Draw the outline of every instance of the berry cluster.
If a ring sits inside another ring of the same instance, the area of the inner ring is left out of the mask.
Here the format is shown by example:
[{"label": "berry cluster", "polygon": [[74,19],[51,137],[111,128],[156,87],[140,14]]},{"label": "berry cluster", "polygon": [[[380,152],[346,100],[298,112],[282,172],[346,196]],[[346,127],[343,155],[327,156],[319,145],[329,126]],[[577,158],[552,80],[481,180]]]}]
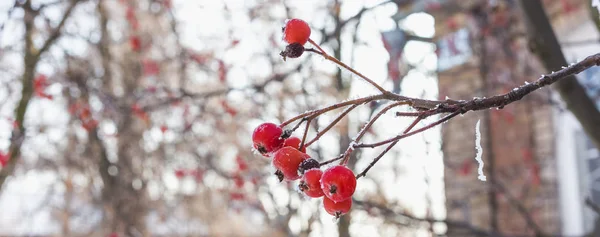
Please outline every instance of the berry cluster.
[{"label": "berry cluster", "polygon": [[291,58],[296,58],[300,57],[303,53],[305,49],[303,45],[308,41],[311,33],[311,29],[306,22],[300,19],[291,19],[286,21],[285,25],[282,30],[283,32],[283,40],[288,43],[284,51],[280,53],[284,60],[288,57]]},{"label": "berry cluster", "polygon": [[290,137],[291,131],[289,130],[285,131],[278,125],[271,123],[263,123],[256,128],[252,135],[253,145],[256,150],[260,152],[263,156],[272,158],[272,164],[276,170],[275,175],[281,180],[292,181],[300,179],[298,186],[299,190],[309,197],[316,198],[323,197],[323,204],[326,211],[337,218],[346,213],[350,210],[352,203],[352,196],[356,188],[356,179],[354,174],[350,169],[343,165],[332,166],[324,171],[320,169],[321,164],[306,153],[306,149],[303,145],[301,139],[294,137]]}]

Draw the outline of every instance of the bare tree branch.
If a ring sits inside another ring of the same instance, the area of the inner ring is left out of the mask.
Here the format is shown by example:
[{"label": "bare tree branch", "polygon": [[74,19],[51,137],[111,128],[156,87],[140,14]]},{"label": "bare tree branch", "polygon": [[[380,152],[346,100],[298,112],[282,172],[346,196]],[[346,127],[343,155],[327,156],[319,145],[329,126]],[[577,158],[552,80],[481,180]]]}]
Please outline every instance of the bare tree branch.
[{"label": "bare tree branch", "polygon": [[[313,119],[323,114],[333,110],[351,105],[355,106],[375,101],[382,100],[397,101],[407,105],[417,110],[417,114],[405,113],[399,115],[417,115],[416,121],[436,114],[447,113],[451,113],[428,125],[410,132],[406,132],[396,136],[379,142],[371,143],[356,143],[362,137],[363,131],[357,137],[348,147],[343,156],[342,164],[347,163],[349,154],[357,148],[373,148],[391,143],[395,145],[399,140],[427,130],[444,122],[449,120],[455,116],[466,113],[470,111],[474,111],[494,108],[501,109],[505,106],[519,100],[533,92],[541,88],[555,83],[565,78],[574,78],[573,75],[577,74],[591,67],[600,65],[600,53],[589,56],[585,59],[579,62],[566,67],[563,66],[561,70],[542,76],[536,81],[519,86],[507,93],[493,96],[488,98],[474,98],[470,100],[452,100],[438,101],[407,97],[385,90],[371,79],[353,69],[337,59],[329,55],[317,44],[313,41],[309,40],[317,49],[306,49],[306,51],[317,54],[357,75],[378,89],[380,94],[365,97],[346,101],[335,104],[316,110],[306,112],[296,116],[282,123],[281,126],[285,126],[299,119]],[[387,148],[376,160],[379,160],[385,153],[391,149],[392,145]],[[371,124],[377,117],[370,120],[367,124]],[[364,172],[357,177],[365,176]]]},{"label": "bare tree branch", "polygon": [[33,94],[33,81],[35,70],[40,58],[40,55],[46,51],[55,41],[61,35],[61,30],[72,11],[80,1],[78,0],[73,0],[61,18],[59,25],[55,28],[48,39],[44,42],[44,46],[39,50],[35,50],[33,42],[33,35],[35,31],[34,26],[34,20],[39,13],[31,7],[31,1],[27,1],[21,6],[26,14],[23,19],[25,27],[25,37],[24,68],[22,76],[22,87],[21,98],[15,111],[15,121],[19,126],[13,132],[9,149],[10,153],[10,158],[7,164],[0,171],[0,192],[6,179],[6,178],[14,172],[16,164],[19,159],[21,146],[23,142],[26,131],[23,123],[29,102]]},{"label": "bare tree branch", "polygon": [[45,52],[49,49],[49,48],[58,38],[61,34],[62,29],[72,13],[77,4],[83,0],[71,0],[70,4],[69,5],[63,14],[59,23],[56,27],[52,29],[50,35],[41,48],[37,51],[35,56],[38,58]]}]

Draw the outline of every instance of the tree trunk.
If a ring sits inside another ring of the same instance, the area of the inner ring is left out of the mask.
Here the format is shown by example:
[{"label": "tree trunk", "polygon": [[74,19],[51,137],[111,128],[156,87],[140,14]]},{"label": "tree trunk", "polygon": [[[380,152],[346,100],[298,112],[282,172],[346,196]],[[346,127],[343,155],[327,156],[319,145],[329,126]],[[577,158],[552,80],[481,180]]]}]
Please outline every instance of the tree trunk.
[{"label": "tree trunk", "polygon": [[[558,70],[567,65],[565,58],[542,4],[539,0],[521,0],[520,3],[527,21],[529,41],[532,50],[539,58],[548,71],[554,70]],[[588,137],[592,140],[596,147],[600,149],[600,117],[600,113],[593,102],[587,94],[583,87],[573,75],[569,77],[554,83],[553,87],[560,95],[566,104],[567,108],[572,112],[581,124]]]}]

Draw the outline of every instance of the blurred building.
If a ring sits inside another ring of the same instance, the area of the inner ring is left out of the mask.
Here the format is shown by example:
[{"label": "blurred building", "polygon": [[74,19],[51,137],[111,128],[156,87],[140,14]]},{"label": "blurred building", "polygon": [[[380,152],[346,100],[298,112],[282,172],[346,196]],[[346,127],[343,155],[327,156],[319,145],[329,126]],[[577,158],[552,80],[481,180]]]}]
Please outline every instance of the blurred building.
[{"label": "blurred building", "polygon": [[[502,108],[469,113],[444,124],[442,131],[445,168],[445,184],[447,219],[469,223],[475,227],[504,234],[534,234],[536,228],[544,233],[556,234],[581,235],[592,231],[598,215],[585,205],[585,199],[589,197],[594,203],[600,203],[600,155],[585,135],[576,119],[561,103],[559,96],[547,88],[538,91],[518,102]],[[400,1],[404,4],[400,11],[427,11],[436,18],[436,37],[440,99],[467,99],[505,93],[522,84],[536,80],[542,74],[547,72],[527,47],[526,30],[517,1],[423,1],[421,5]],[[564,0],[560,1],[543,1],[568,61],[573,62],[600,51],[598,31],[590,18],[588,0]],[[580,82],[586,86],[591,97],[600,103],[600,69],[594,68],[579,75]],[[485,174],[488,182],[478,180],[475,143],[475,125],[480,119]],[[470,236],[468,227],[448,225],[448,236]]]},{"label": "blurred building", "polygon": [[[586,135],[578,121],[568,110],[555,109],[553,118],[555,126],[555,142],[559,182],[560,197],[562,220],[563,235],[578,235],[595,231],[595,236],[599,234],[598,214],[585,204],[586,198],[596,204],[600,204],[600,155],[598,150]],[[588,11],[585,9],[579,13],[565,20],[555,24],[556,30],[564,32],[557,34],[559,41],[563,43],[563,52],[568,62],[573,63],[582,59],[592,54],[600,52],[599,33],[594,23],[589,17]],[[586,89],[589,97],[596,102],[598,108],[600,109],[600,67],[593,67],[579,74],[577,79]]]}]

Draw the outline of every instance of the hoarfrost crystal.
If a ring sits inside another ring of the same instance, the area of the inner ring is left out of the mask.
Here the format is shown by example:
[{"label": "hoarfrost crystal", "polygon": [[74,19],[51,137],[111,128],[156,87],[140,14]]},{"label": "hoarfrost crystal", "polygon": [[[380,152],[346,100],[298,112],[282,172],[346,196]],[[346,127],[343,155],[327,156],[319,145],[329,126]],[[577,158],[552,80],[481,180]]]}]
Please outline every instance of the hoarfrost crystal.
[{"label": "hoarfrost crystal", "polygon": [[478,179],[482,181],[487,181],[486,177],[483,173],[483,169],[484,163],[482,159],[482,154],[483,150],[481,146],[481,140],[480,123],[480,119],[476,124],[476,139],[475,144],[476,142],[476,156],[475,158],[479,165],[478,168]]}]

